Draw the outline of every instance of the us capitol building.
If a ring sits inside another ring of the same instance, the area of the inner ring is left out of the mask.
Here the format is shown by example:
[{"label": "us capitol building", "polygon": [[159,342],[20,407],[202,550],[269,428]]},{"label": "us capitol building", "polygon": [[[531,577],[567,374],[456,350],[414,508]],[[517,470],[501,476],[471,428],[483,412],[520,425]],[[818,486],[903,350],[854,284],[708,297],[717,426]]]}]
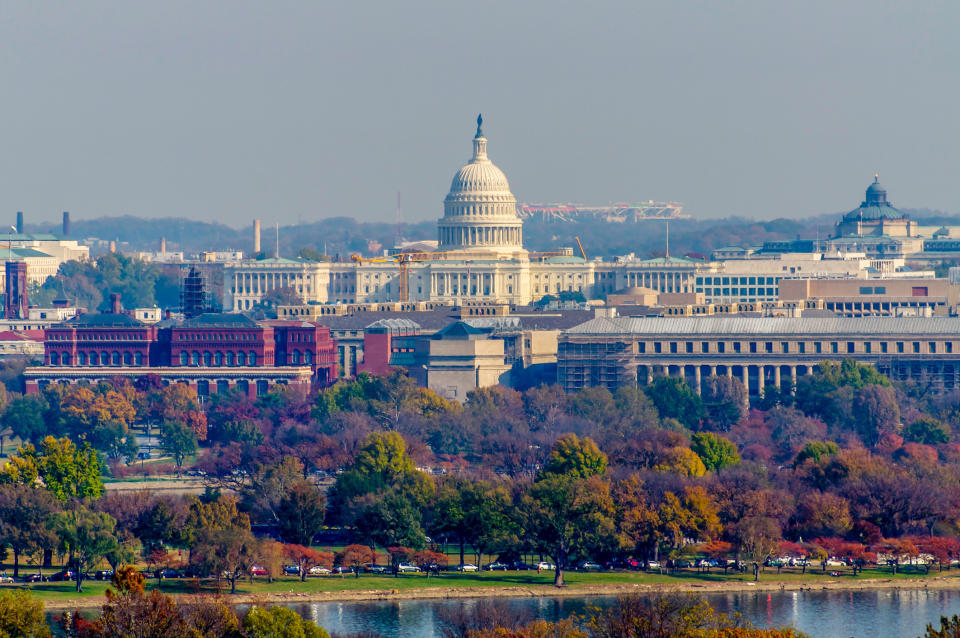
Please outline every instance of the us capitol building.
[{"label": "us capitol building", "polygon": [[487,140],[482,130],[482,120],[479,116],[471,159],[456,172],[444,202],[444,214],[438,223],[439,246],[436,253],[420,253],[404,265],[392,257],[360,259],[345,263],[317,262],[278,258],[228,264],[225,274],[224,308],[242,311],[250,309],[272,289],[286,287],[295,289],[307,304],[351,304],[405,301],[460,304],[465,301],[526,305],[546,295],[566,291],[583,293],[587,298],[602,296],[617,289],[610,265],[573,256],[572,249],[546,253],[532,253],[524,249],[522,221],[517,212],[517,203],[506,176],[487,156]]},{"label": "us capitol building", "polygon": [[[369,258],[357,256],[350,262],[322,262],[279,257],[225,263],[223,308],[236,311],[250,310],[272,291],[281,288],[293,290],[302,298],[304,315],[326,314],[346,305],[394,303],[464,305],[526,305],[559,292],[578,292],[588,299],[603,299],[616,291],[637,291],[691,297],[686,303],[776,302],[781,279],[851,279],[916,277],[918,273],[905,271],[903,256],[864,249],[865,227],[874,222],[859,210],[843,223],[856,226],[855,245],[833,245],[812,251],[783,246],[775,254],[705,261],[670,256],[643,260],[631,255],[607,261],[576,256],[571,248],[539,253],[524,249],[522,221],[506,175],[489,159],[479,116],[471,159],[455,173],[444,203],[444,216],[439,220],[437,250]],[[885,193],[876,182],[866,194],[870,204],[885,204]],[[906,222],[886,219],[897,209],[883,208],[877,217],[887,225]],[[884,225],[876,238],[889,244],[888,229]]]}]

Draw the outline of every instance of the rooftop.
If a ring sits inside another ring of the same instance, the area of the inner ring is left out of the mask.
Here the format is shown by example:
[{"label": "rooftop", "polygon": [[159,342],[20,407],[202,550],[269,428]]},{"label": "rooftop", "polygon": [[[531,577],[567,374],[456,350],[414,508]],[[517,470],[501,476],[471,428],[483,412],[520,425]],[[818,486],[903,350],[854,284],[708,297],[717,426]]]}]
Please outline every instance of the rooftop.
[{"label": "rooftop", "polygon": [[907,335],[919,337],[937,335],[946,335],[954,337],[960,333],[960,317],[812,317],[790,318],[725,316],[703,317],[634,317],[596,318],[567,330],[565,334],[576,335],[679,335],[697,337],[710,334],[757,335],[826,335],[838,338],[842,335]]}]

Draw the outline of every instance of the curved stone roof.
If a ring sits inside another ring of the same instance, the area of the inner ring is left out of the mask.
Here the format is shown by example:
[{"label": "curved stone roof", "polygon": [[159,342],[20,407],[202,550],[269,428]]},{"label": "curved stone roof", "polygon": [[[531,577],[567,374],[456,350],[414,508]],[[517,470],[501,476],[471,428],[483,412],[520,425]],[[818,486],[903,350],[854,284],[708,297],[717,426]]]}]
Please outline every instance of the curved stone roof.
[{"label": "curved stone roof", "polygon": [[907,214],[892,206],[887,200],[887,190],[878,182],[878,175],[874,175],[874,182],[870,184],[866,190],[865,199],[858,208],[844,215],[844,221],[864,221],[884,219],[907,219]]}]

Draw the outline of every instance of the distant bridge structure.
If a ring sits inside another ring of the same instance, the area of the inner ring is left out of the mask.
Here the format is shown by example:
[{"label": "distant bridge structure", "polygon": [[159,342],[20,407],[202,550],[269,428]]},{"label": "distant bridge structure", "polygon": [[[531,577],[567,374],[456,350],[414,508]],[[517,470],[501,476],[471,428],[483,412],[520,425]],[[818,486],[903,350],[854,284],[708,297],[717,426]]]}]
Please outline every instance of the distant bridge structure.
[{"label": "distant bridge structure", "polygon": [[519,203],[517,207],[518,213],[522,219],[536,219],[549,222],[567,222],[592,219],[609,223],[634,223],[642,221],[657,220],[690,219],[690,215],[684,214],[682,204],[677,202],[659,202],[650,201],[641,203],[616,203],[600,206],[570,203]]}]

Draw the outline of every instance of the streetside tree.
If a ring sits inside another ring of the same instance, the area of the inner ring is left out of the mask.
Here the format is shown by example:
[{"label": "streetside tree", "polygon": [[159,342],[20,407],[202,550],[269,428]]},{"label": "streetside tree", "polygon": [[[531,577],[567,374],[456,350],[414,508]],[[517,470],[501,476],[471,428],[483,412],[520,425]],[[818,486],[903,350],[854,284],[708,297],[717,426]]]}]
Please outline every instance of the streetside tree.
[{"label": "streetside tree", "polygon": [[[553,449],[561,460],[553,465],[553,469],[567,469],[570,473],[557,473],[544,470],[522,498],[522,508],[526,518],[526,534],[533,539],[539,549],[548,555],[556,565],[554,585],[558,587],[564,586],[564,573],[573,558],[580,555],[588,555],[596,549],[616,544],[615,511],[609,484],[598,471],[606,470],[606,458],[599,459],[594,457],[592,441],[566,437]],[[571,449],[576,451],[573,455],[562,452]]]},{"label": "streetside tree", "polygon": [[13,553],[13,575],[15,579],[19,577],[20,559],[22,555],[52,550],[56,546],[57,538],[50,528],[49,519],[59,508],[59,504],[47,490],[26,485],[0,484],[0,546],[9,547]]},{"label": "streetside tree", "polygon": [[314,484],[305,480],[300,480],[292,484],[280,500],[276,516],[278,520],[280,534],[284,541],[304,545],[310,545],[314,536],[322,529],[326,511],[326,498],[323,492]]},{"label": "streetside tree", "polygon": [[351,544],[335,554],[335,563],[340,566],[350,568],[354,573],[357,579],[363,566],[376,563],[376,553],[371,547],[361,544]]},{"label": "streetside tree", "polygon": [[70,509],[55,514],[51,522],[51,527],[59,538],[61,546],[69,552],[69,565],[77,572],[76,583],[76,592],[82,592],[83,577],[86,572],[117,549],[119,543],[115,533],[116,520],[105,513],[92,511],[82,504],[78,504]]}]

